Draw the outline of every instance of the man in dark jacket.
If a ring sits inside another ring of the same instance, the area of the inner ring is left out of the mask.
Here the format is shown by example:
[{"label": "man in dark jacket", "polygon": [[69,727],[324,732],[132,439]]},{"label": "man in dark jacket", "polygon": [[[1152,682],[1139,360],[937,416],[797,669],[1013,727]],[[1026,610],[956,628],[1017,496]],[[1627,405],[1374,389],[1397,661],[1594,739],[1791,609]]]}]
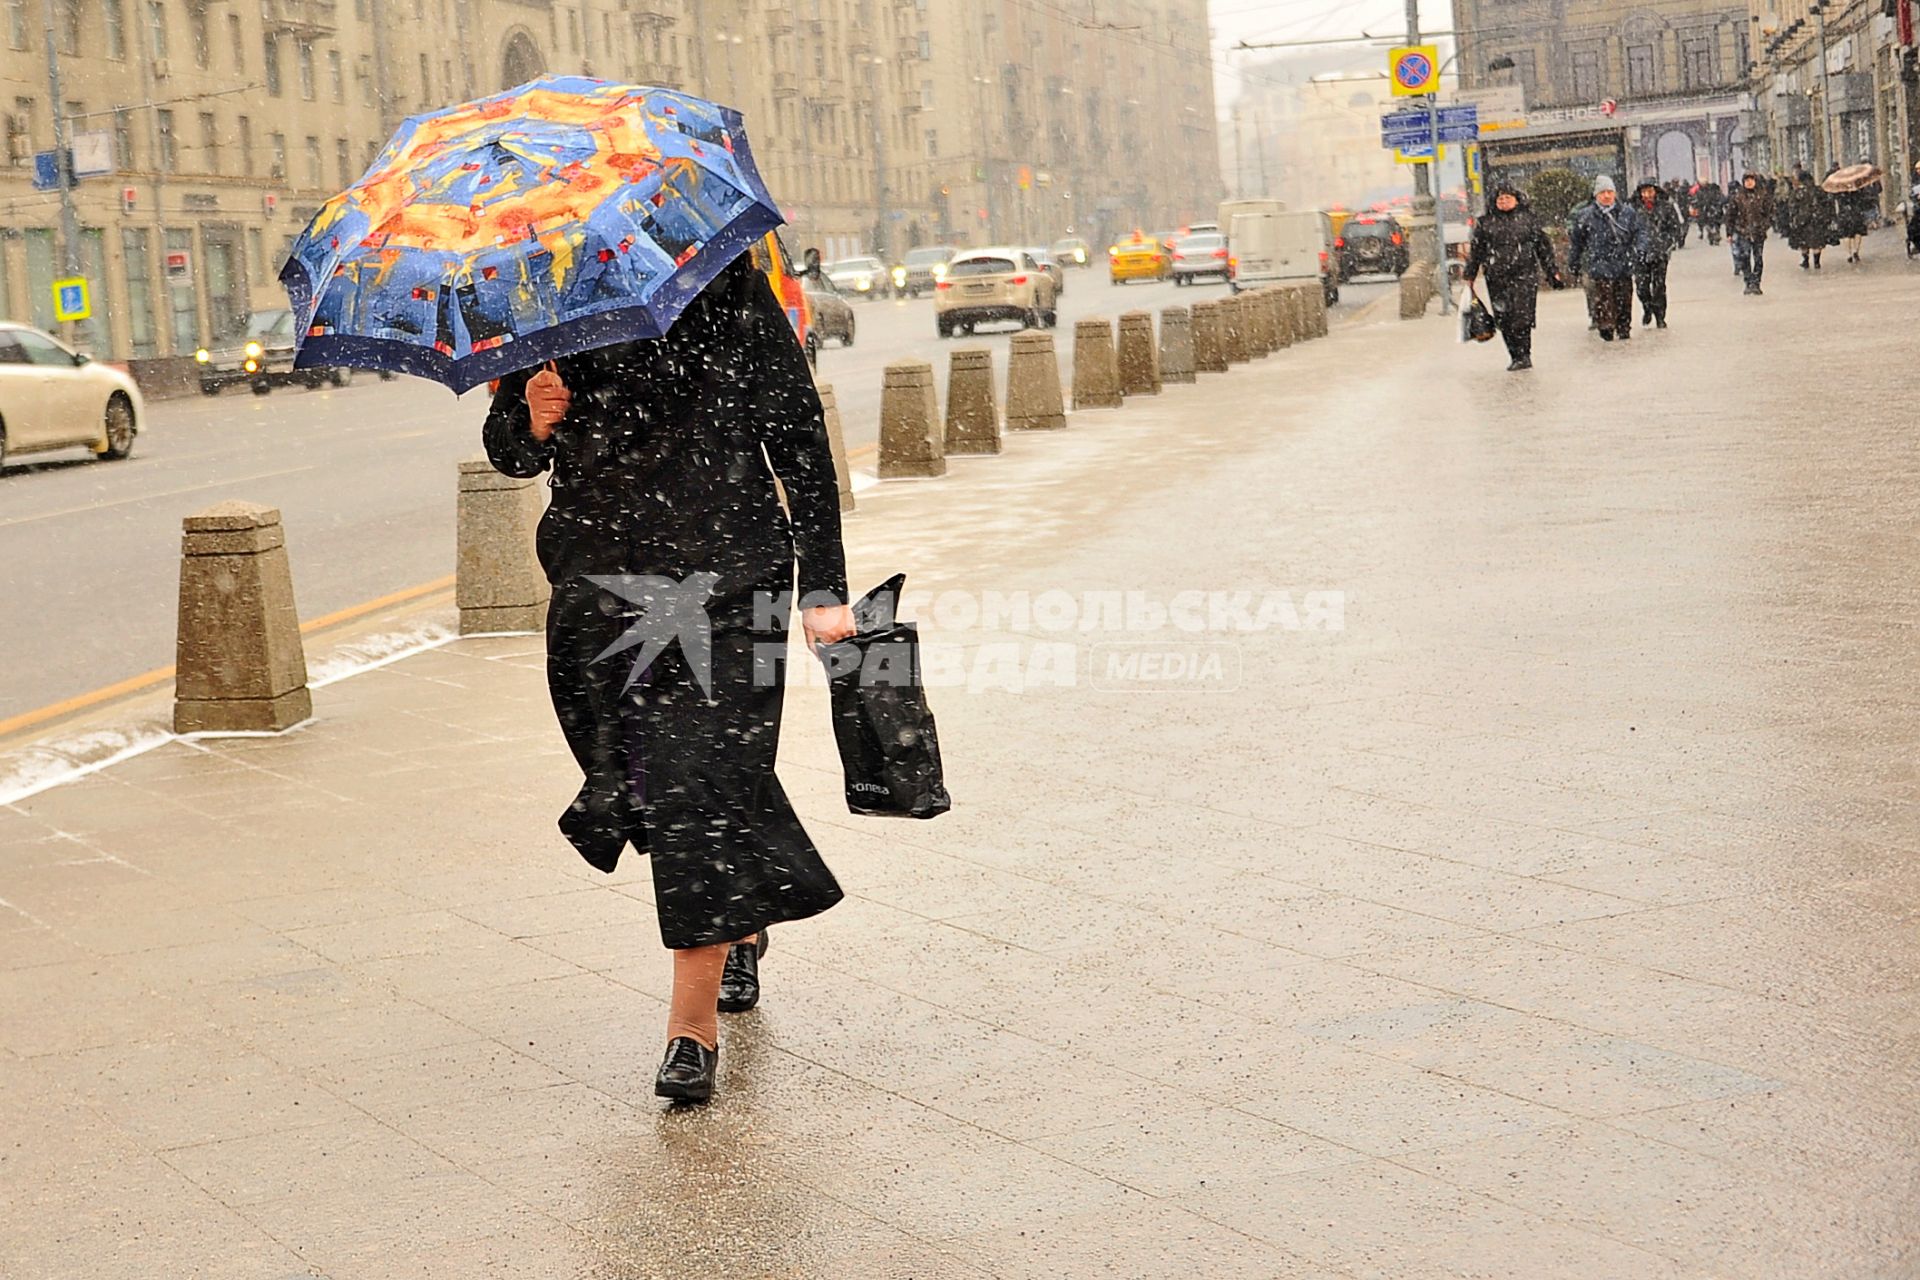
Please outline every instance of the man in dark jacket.
[{"label": "man in dark jacket", "polygon": [[1642,324],[1663,329],[1667,327],[1668,292],[1667,283],[1670,255],[1684,242],[1686,221],[1671,194],[1649,179],[1636,190],[1633,206],[1635,211],[1647,224],[1647,245],[1635,265],[1637,292],[1644,309]]},{"label": "man in dark jacket", "polygon": [[1595,180],[1593,203],[1582,210],[1573,225],[1570,237],[1569,268],[1576,280],[1584,272],[1592,277],[1595,320],[1603,341],[1630,340],[1633,317],[1633,275],[1636,263],[1644,257],[1650,243],[1647,223],[1631,205],[1620,204],[1614,181],[1604,174]]},{"label": "man in dark jacket", "polygon": [[1764,265],[1765,242],[1774,222],[1775,210],[1773,196],[1756,173],[1747,173],[1727,205],[1727,231],[1732,240],[1736,270],[1746,279],[1745,294],[1752,296],[1760,296]]},{"label": "man in dark jacket", "polygon": [[1470,288],[1484,269],[1488,279],[1489,300],[1510,356],[1509,372],[1530,369],[1532,333],[1536,323],[1538,285],[1543,275],[1555,290],[1566,287],[1558,271],[1551,242],[1524,197],[1512,184],[1500,183],[1495,189],[1492,205],[1474,228],[1465,275]]}]

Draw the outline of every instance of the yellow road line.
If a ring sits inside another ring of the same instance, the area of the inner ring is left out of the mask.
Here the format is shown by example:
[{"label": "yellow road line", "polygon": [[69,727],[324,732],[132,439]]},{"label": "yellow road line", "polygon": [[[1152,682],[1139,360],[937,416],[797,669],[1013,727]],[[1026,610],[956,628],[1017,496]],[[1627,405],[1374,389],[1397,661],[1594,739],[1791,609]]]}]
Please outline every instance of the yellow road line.
[{"label": "yellow road line", "polygon": [[868,444],[857,448],[849,452],[848,457],[849,461],[859,460],[877,453],[878,444]]},{"label": "yellow road line", "polygon": [[[0,738],[164,683],[175,675],[176,667],[169,665],[30,711],[0,721]],[[359,618],[371,613],[451,588],[455,582],[454,574],[401,590],[330,613],[301,624],[300,632],[306,635]]]}]

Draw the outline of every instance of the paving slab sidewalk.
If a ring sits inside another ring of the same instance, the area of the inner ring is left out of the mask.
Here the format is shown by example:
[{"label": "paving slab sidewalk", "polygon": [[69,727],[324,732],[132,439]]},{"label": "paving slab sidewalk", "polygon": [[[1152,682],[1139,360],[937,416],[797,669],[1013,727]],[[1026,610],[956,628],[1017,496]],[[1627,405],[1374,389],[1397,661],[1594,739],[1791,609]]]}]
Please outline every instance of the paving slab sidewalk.
[{"label": "paving slab sidewalk", "polygon": [[[1570,299],[1548,299],[1535,376],[1512,380],[1436,322],[1364,326],[953,467],[949,479],[873,488],[849,529],[856,583],[908,571],[950,682],[933,691],[956,811],[926,825],[849,818],[818,687],[791,691],[782,774],[851,897],[830,915],[776,934],[762,1009],[728,1023],[720,1100],[704,1112],[665,1112],[650,1097],[667,985],[643,863],[603,879],[567,851],[552,824],[577,782],[547,708],[537,639],[461,640],[326,687],[312,723],[282,737],[176,742],[0,810],[0,1275],[11,1277],[974,1277],[1903,1277],[1920,1269],[1920,1045],[1912,657],[1915,460],[1900,374],[1913,279],[1880,260],[1856,278],[1782,279],[1752,305],[1699,245],[1676,262],[1674,328],[1619,350],[1590,343]],[[1818,380],[1790,359],[1813,341],[1845,354],[1845,378]],[[1202,630],[1125,628],[1128,591],[1140,622],[1165,605]]]}]

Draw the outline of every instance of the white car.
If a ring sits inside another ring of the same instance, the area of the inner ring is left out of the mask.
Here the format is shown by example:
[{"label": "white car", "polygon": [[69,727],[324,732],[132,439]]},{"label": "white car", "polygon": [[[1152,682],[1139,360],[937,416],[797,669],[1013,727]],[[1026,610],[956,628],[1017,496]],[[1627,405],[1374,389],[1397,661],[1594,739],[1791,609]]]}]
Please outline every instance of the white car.
[{"label": "white car", "polygon": [[101,459],[127,458],[144,421],[144,403],[131,376],[76,352],[41,331],[17,324],[0,323],[0,465],[13,455],[76,447],[90,448]]},{"label": "white car", "polygon": [[851,298],[872,299],[886,296],[892,292],[892,278],[885,263],[877,257],[856,257],[829,263],[825,269],[825,275],[840,295]]},{"label": "white car", "polygon": [[978,324],[993,321],[1015,321],[1023,328],[1051,327],[1057,323],[1058,289],[1051,275],[1025,250],[1011,246],[964,251],[953,258],[935,289],[936,329],[943,340],[958,332],[971,335]]}]

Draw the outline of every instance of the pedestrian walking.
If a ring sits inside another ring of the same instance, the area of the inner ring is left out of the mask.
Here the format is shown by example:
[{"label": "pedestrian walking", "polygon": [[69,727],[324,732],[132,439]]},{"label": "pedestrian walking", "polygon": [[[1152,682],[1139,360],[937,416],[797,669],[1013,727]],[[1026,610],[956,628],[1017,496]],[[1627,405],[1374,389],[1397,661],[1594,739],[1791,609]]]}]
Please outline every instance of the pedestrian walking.
[{"label": "pedestrian walking", "polygon": [[1700,222],[1708,243],[1713,246],[1721,244],[1725,197],[1717,183],[1708,183],[1702,187],[1699,198]]},{"label": "pedestrian walking", "polygon": [[1642,324],[1667,329],[1668,299],[1668,274],[1671,256],[1684,242],[1686,221],[1672,196],[1651,180],[1642,183],[1635,193],[1634,210],[1647,225],[1646,245],[1635,264],[1636,292],[1644,309]]},{"label": "pedestrian walking", "polygon": [[[537,553],[553,588],[547,631],[547,674],[554,710],[586,781],[560,826],[589,865],[610,873],[628,845],[648,856],[662,940],[673,953],[673,989],[657,1095],[703,1103],[713,1091],[719,1046],[718,1013],[753,1007],[770,924],[811,917],[841,901],[842,891],[806,834],[775,777],[788,616],[798,553],[801,623],[809,648],[848,638],[856,627],[847,600],[837,486],[819,399],[804,355],[765,275],[742,253],[712,278],[663,337],[602,347],[500,379],[483,432],[495,468],[524,479],[552,471],[552,502],[540,525]],[[775,477],[783,486],[791,518],[783,514]]]},{"label": "pedestrian walking", "polygon": [[1727,231],[1732,241],[1736,273],[1745,277],[1745,294],[1751,296],[1762,295],[1765,242],[1776,218],[1775,201],[1757,173],[1747,173],[1730,199],[1727,208]]},{"label": "pedestrian walking", "polygon": [[1592,279],[1594,319],[1603,341],[1631,340],[1633,317],[1633,276],[1635,265],[1649,250],[1648,225],[1631,205],[1620,203],[1613,178],[1603,175],[1595,180],[1593,203],[1584,208],[1574,224],[1570,237],[1569,270],[1577,281],[1583,273]]},{"label": "pedestrian walking", "polygon": [[1810,172],[1801,169],[1796,175],[1785,202],[1785,221],[1789,246],[1801,253],[1801,270],[1821,270],[1822,255],[1834,233],[1834,211],[1832,198],[1816,184]]},{"label": "pedestrian walking", "polygon": [[[1846,250],[1848,263],[1859,264],[1862,260],[1862,249],[1872,221],[1878,212],[1882,189],[1881,184],[1876,181],[1852,191],[1841,192],[1833,197],[1836,230],[1840,243]],[[1862,164],[1872,163],[1863,158]]]},{"label": "pedestrian walking", "polygon": [[1496,187],[1492,206],[1474,226],[1464,278],[1470,289],[1483,271],[1487,277],[1489,300],[1510,358],[1509,372],[1531,369],[1532,334],[1536,325],[1538,287],[1543,276],[1555,290],[1565,288],[1549,237],[1518,187],[1504,182]]},{"label": "pedestrian walking", "polygon": [[1910,259],[1920,254],[1920,161],[1914,165],[1914,180],[1909,189],[1906,207],[1906,227],[1907,255]]}]

